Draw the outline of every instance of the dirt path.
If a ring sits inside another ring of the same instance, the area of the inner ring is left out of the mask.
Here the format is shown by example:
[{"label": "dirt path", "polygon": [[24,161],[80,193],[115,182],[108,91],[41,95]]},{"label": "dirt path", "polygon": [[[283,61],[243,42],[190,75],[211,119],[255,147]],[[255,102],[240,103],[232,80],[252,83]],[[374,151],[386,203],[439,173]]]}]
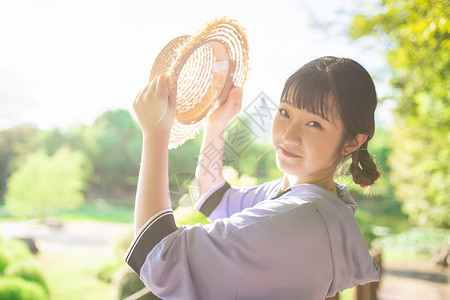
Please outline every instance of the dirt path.
[{"label": "dirt path", "polygon": [[132,225],[119,223],[91,221],[78,221],[66,222],[62,228],[55,228],[44,225],[34,221],[28,221],[26,222],[0,222],[0,234],[5,237],[14,238],[25,238],[30,237],[34,239],[38,248],[42,250],[48,250],[60,252],[66,251],[73,252],[90,252],[94,251],[102,253],[109,253],[112,249],[111,245],[119,235],[129,231],[132,235]]},{"label": "dirt path", "polygon": [[382,282],[378,294],[379,300],[446,300],[450,299],[450,286],[448,283],[448,277],[447,270],[436,266],[432,263],[427,261],[418,263],[414,262],[410,263],[406,262],[388,262],[384,262],[384,272]]}]

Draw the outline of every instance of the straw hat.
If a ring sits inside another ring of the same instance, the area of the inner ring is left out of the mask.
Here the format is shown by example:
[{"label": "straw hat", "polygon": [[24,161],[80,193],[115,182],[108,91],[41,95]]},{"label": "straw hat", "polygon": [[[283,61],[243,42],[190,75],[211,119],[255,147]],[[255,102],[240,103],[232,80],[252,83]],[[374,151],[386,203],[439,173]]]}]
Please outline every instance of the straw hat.
[{"label": "straw hat", "polygon": [[176,117],[170,134],[169,149],[176,148],[187,140],[195,137],[200,129],[206,122],[210,114],[225,101],[232,86],[243,87],[248,69],[248,48],[247,39],[244,32],[244,28],[237,24],[235,20],[225,17],[214,19],[206,24],[205,28],[192,36],[186,35],[180,36],[172,40],[161,50],[153,64],[150,76],[150,81],[161,73],[169,76],[169,97],[176,97]]}]

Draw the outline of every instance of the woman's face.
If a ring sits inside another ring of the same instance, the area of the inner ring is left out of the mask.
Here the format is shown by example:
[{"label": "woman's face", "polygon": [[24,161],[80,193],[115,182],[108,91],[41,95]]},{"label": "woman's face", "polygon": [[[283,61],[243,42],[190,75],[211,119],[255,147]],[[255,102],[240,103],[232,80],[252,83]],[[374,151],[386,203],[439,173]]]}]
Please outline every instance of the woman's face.
[{"label": "woman's face", "polygon": [[316,183],[333,178],[342,150],[338,149],[340,146],[343,127],[342,122],[337,114],[329,113],[330,121],[324,120],[320,115],[316,115],[303,109],[299,109],[287,103],[283,102],[279,105],[279,110],[274,120],[272,130],[272,140],[274,149],[276,153],[276,160],[278,168],[286,174],[297,176],[297,183]]}]

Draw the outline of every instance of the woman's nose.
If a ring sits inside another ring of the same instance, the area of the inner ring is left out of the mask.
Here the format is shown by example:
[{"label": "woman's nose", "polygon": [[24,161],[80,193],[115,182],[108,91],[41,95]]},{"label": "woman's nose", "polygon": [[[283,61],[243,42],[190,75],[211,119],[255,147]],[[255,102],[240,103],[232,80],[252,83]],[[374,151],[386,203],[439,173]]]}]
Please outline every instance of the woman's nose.
[{"label": "woman's nose", "polygon": [[290,126],[286,128],[282,135],[282,139],[286,144],[299,145],[302,143],[301,133],[298,127],[296,126]]}]

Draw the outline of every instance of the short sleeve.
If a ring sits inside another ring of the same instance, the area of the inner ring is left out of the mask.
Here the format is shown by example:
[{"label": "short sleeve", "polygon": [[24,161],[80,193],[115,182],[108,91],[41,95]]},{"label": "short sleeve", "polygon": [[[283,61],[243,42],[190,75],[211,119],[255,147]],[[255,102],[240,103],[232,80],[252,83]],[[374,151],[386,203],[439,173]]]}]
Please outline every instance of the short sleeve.
[{"label": "short sleeve", "polygon": [[141,268],[149,252],[164,238],[168,235],[177,230],[172,209],[167,209],[157,213],[150,218],[139,231],[136,235],[133,241],[129,247],[125,255],[125,262],[138,274],[140,274]]},{"label": "short sleeve", "polygon": [[229,184],[227,181],[223,180],[211,189],[202,197],[199,200],[194,207],[205,215],[211,220],[215,220],[221,218],[227,218],[236,213],[241,211],[246,208],[252,207],[256,204],[271,197],[276,193],[282,178],[281,178],[261,184],[248,187],[239,187]]},{"label": "short sleeve", "polygon": [[[158,296],[164,299],[294,299],[302,294],[307,299],[324,299],[332,278],[331,260],[328,236],[322,219],[313,205],[306,203],[299,204],[297,200],[276,199],[262,202],[230,217],[219,219],[208,225],[183,226],[171,232],[154,245],[154,239],[145,232],[158,233],[150,227],[159,227],[158,221],[148,223],[143,231],[138,234],[127,254],[127,262],[136,261],[142,264],[134,266],[143,282]],[[145,257],[144,261],[133,259],[134,256]]]}]

